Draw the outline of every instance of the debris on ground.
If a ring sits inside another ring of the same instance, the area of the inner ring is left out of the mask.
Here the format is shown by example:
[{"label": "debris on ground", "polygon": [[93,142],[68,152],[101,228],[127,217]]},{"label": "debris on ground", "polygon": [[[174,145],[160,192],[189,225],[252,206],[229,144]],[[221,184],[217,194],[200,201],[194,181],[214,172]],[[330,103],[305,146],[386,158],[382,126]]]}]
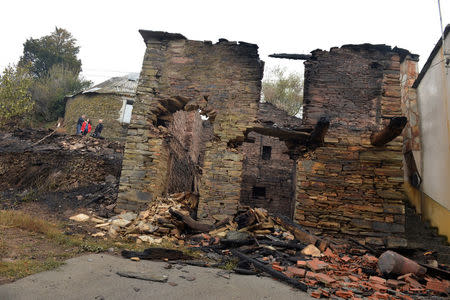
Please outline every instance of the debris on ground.
[{"label": "debris on ground", "polygon": [[310,292],[311,296],[317,298],[339,297],[346,299],[355,299],[367,297],[371,299],[412,299],[412,297],[447,296],[450,291],[450,283],[447,270],[436,268],[426,268],[393,251],[388,251],[382,254],[370,248],[350,240],[323,239],[310,233],[284,216],[270,215],[265,209],[259,208],[242,207],[233,218],[224,218],[215,224],[204,224],[194,219],[196,196],[188,192],[184,192],[157,199],[144,210],[138,213],[124,212],[100,223],[101,218],[91,216],[89,222],[98,222],[95,227],[112,237],[134,239],[141,244],[161,244],[163,240],[201,251],[209,262],[194,260],[179,250],[160,248],[148,248],[142,252],[122,251],[122,257],[131,258],[162,260],[172,262],[176,261],[199,266],[212,266],[211,259],[217,265],[229,263],[232,259],[239,259],[237,265],[233,268],[236,273],[251,275],[264,273],[299,289]]},{"label": "debris on ground", "polygon": [[156,274],[145,272],[147,273],[141,272],[140,272],[120,271],[119,270],[116,274],[122,277],[132,278],[144,280],[148,281],[163,282],[167,282],[169,276],[165,275]]},{"label": "debris on ground", "polygon": [[19,209],[26,203],[35,202],[55,213],[62,214],[66,211],[81,208],[92,209],[97,214],[103,217],[111,217],[116,204],[124,143],[119,141],[103,140],[85,136],[68,135],[57,133],[50,135],[48,130],[25,129],[18,129],[13,132],[7,133],[0,133],[0,162],[1,168],[0,197],[5,200],[0,203],[0,209]]}]

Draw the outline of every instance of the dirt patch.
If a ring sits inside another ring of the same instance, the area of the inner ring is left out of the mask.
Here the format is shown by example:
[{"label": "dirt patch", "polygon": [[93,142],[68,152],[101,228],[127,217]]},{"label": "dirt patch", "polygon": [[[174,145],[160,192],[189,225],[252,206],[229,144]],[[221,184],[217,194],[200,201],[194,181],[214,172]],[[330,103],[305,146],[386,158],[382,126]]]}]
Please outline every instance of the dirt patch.
[{"label": "dirt patch", "polygon": [[66,259],[74,256],[77,252],[76,247],[64,247],[50,240],[43,234],[31,232],[17,228],[8,228],[2,227],[0,234],[0,284],[10,282],[16,279],[41,271],[50,269],[59,266]]}]

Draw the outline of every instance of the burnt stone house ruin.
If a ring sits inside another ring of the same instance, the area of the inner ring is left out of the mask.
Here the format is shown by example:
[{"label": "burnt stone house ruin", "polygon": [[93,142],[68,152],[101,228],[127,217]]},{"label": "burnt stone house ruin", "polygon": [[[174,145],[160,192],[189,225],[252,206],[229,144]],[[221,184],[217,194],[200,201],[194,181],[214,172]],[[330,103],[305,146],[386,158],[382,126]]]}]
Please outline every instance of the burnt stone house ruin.
[{"label": "burnt stone house ruin", "polygon": [[305,59],[304,119],[296,119],[267,103],[260,103],[261,82],[264,64],[259,58],[257,45],[241,42],[232,42],[222,39],[217,43],[189,40],[180,34],[140,30],[141,34],[147,46],[136,94],[132,117],[127,136],[119,190],[117,210],[136,210],[157,197],[174,192],[191,191],[199,195],[198,218],[204,222],[213,222],[235,213],[240,205],[264,207],[273,212],[287,215],[303,226],[331,235],[354,235],[363,242],[378,245],[403,245],[405,225],[402,160],[403,137],[400,135],[406,120],[402,116],[402,85],[400,81],[400,64],[405,61],[416,61],[418,57],[405,50],[384,45],[347,45],[327,51],[317,50],[301,58]]}]

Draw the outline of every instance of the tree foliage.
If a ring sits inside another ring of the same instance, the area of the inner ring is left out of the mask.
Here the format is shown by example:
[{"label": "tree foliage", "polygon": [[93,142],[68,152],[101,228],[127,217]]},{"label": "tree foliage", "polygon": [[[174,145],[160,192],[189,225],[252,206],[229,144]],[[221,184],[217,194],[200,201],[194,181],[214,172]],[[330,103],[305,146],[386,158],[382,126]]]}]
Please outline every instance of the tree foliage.
[{"label": "tree foliage", "polygon": [[286,74],[286,69],[276,67],[269,71],[269,76],[262,82],[262,100],[273,104],[277,107],[284,110],[289,114],[294,116],[298,113],[303,103],[303,77],[297,73],[292,73]]},{"label": "tree foliage", "polygon": [[38,78],[45,77],[54,65],[64,65],[65,68],[72,71],[78,75],[81,70],[81,61],[76,57],[79,52],[79,46],[76,45],[76,40],[71,33],[64,29],[56,27],[54,32],[49,35],[44,36],[38,39],[29,38],[25,41],[23,55],[18,63],[21,66],[29,64],[31,65],[30,70],[33,75]]},{"label": "tree foliage", "polygon": [[38,120],[43,121],[53,121],[64,115],[66,101],[64,96],[75,94],[88,87],[92,84],[91,82],[79,77],[77,72],[66,67],[65,65],[58,64],[53,66],[45,76],[35,79],[31,87],[32,97],[36,104],[35,109],[35,113]]},{"label": "tree foliage", "polygon": [[12,66],[6,67],[0,77],[0,125],[3,125],[9,122],[14,121],[25,116],[31,112],[34,104],[31,98],[29,90],[32,83],[32,80],[27,69],[23,67]]}]

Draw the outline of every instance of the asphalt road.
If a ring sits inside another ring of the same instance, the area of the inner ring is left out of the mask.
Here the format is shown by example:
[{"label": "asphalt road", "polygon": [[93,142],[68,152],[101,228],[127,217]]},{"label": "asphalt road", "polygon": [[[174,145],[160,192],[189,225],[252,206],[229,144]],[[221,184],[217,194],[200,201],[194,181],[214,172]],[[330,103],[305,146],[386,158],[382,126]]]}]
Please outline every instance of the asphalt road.
[{"label": "asphalt road", "polygon": [[[65,300],[74,299],[94,299],[98,300],[121,299],[247,299],[298,299],[313,299],[306,293],[294,289],[289,286],[266,277],[247,276],[228,273],[218,269],[176,265],[170,269],[164,269],[167,264],[163,262],[145,261],[136,262],[106,254],[92,254],[71,259],[58,269],[32,275],[12,283],[0,286],[0,300],[13,299],[61,299]],[[164,275],[168,276],[168,281],[164,283],[121,277],[115,273],[119,272],[135,272],[158,276]]]}]

